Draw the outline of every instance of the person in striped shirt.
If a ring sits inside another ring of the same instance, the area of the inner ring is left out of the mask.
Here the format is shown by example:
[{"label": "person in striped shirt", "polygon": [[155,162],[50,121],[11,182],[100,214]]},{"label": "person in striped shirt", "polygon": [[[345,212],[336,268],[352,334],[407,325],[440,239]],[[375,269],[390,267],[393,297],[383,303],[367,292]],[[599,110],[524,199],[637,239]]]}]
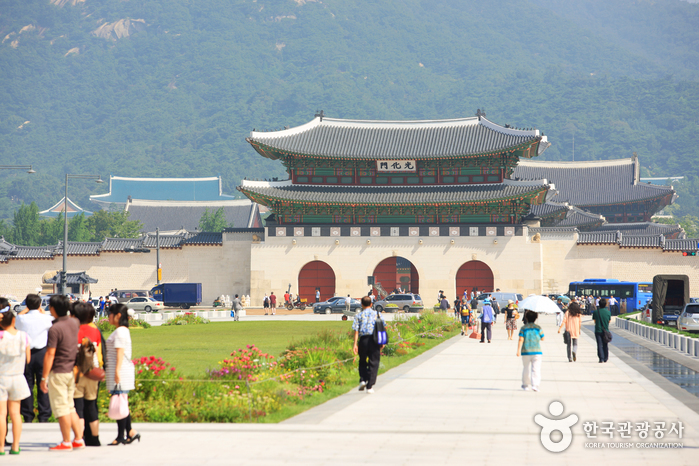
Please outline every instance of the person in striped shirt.
[{"label": "person in striped shirt", "polygon": [[535,322],[538,316],[536,312],[527,309],[525,314],[526,324],[520,329],[517,353],[517,357],[522,356],[523,367],[522,380],[522,389],[529,390],[538,391],[541,380],[541,374],[542,352],[540,342],[544,340],[544,332]]}]

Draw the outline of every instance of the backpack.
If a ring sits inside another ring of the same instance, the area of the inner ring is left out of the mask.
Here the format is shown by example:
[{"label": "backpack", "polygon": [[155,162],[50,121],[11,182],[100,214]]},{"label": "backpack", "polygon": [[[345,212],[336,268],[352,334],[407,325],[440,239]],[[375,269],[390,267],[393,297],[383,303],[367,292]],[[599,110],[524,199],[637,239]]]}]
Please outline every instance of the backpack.
[{"label": "backpack", "polygon": [[96,350],[95,346],[88,337],[84,337],[78,350],[76,364],[78,371],[76,382],[79,381],[81,375],[84,375],[91,371],[94,367],[94,358]]},{"label": "backpack", "polygon": [[377,317],[374,328],[373,337],[374,340],[377,345],[382,346],[388,344],[388,335],[383,321],[377,311]]}]

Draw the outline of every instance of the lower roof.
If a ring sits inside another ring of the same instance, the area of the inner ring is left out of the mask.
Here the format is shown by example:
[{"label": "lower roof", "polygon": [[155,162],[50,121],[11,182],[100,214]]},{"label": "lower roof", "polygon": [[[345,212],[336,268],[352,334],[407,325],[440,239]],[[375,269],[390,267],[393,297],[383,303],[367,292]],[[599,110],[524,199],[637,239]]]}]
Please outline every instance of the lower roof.
[{"label": "lower roof", "polygon": [[508,180],[499,184],[469,185],[413,186],[387,187],[371,186],[334,186],[296,185],[285,183],[244,182],[238,189],[259,204],[266,205],[275,201],[308,204],[400,205],[452,204],[479,204],[527,197],[548,190],[550,186],[545,180],[522,182]]}]

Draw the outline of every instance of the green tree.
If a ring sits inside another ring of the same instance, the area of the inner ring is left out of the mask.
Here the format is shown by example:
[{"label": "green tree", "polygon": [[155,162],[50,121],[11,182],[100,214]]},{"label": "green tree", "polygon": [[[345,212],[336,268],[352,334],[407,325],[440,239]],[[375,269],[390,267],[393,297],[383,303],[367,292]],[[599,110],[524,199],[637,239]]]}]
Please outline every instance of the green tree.
[{"label": "green tree", "polygon": [[40,245],[41,230],[38,206],[33,202],[29,205],[24,204],[14,213],[12,234],[10,242],[17,244],[29,246],[35,246]]},{"label": "green tree", "polygon": [[49,245],[56,245],[59,241],[63,242],[64,232],[64,221],[63,212],[60,212],[57,217],[50,219],[40,219],[39,225],[40,235],[39,239],[36,245],[44,246]]},{"label": "green tree", "polygon": [[91,241],[102,241],[107,237],[130,238],[134,238],[139,236],[143,224],[139,221],[128,221],[129,212],[123,211],[116,211],[110,212],[103,210],[99,210],[87,219],[88,228],[92,234]]},{"label": "green tree", "polygon": [[84,242],[90,241],[94,236],[88,225],[88,220],[82,212],[80,214],[75,216],[71,219],[69,221],[68,237],[69,241]]},{"label": "green tree", "polygon": [[199,230],[206,232],[219,232],[228,227],[233,227],[232,222],[229,226],[226,221],[224,209],[221,207],[214,212],[210,212],[207,207],[199,222]]}]

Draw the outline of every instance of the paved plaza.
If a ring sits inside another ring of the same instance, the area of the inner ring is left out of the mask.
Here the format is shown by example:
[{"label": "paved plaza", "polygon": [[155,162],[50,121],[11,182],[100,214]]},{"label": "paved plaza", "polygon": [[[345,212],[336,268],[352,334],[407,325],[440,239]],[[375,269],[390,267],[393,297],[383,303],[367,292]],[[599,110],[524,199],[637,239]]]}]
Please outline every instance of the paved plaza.
[{"label": "paved plaza", "polygon": [[[569,363],[553,316],[542,316],[540,323],[546,334],[541,392],[521,391],[521,360],[516,357],[516,340],[508,341],[503,323],[496,325],[492,344],[458,336],[380,377],[373,396],[355,390],[280,424],[135,424],[144,437],[139,445],[94,448],[68,453],[49,453],[46,448],[59,440],[58,425],[34,424],[25,426],[20,457],[5,457],[6,464],[77,464],[114,465],[135,464],[166,465],[255,464],[431,464],[612,464],[619,465],[696,464],[699,426],[696,397],[668,384],[664,378],[648,373],[624,353],[614,348],[608,364],[598,364],[595,344],[587,329],[581,337],[577,363]],[[541,428],[533,421],[537,413],[553,419],[547,410],[551,401],[562,401],[565,411],[557,419],[577,414],[571,447],[559,454],[546,451],[540,441]],[[622,421],[635,423],[650,422],[651,430],[645,441],[632,429],[630,439],[622,439],[618,430]],[[662,440],[654,439],[652,429],[655,421],[666,421],[668,431],[672,423],[683,422],[683,439],[668,432]],[[597,431],[597,439],[587,439],[582,424],[596,422],[600,429],[604,422],[614,422],[614,438]],[[683,449],[639,449],[639,442],[680,442]],[[116,424],[102,425],[100,438],[105,444],[115,437]],[[589,448],[589,443],[630,444],[631,448]],[[590,321],[587,316],[582,323],[589,328]]]}]

